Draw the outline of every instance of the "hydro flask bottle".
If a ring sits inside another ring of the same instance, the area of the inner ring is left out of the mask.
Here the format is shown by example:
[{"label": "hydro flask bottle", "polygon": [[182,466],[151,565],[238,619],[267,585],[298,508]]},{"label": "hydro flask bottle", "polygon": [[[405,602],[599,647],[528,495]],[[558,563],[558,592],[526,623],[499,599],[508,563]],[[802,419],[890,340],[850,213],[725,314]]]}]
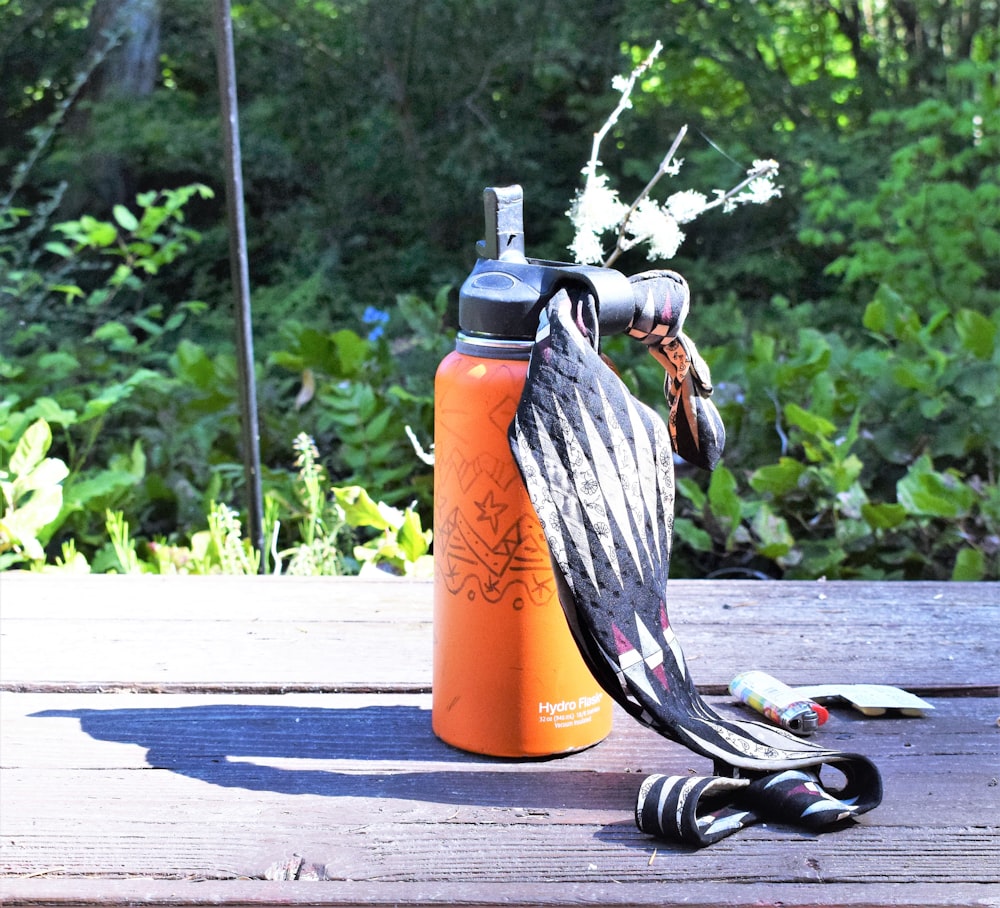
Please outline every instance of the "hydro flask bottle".
[{"label": "hydro flask bottle", "polygon": [[536,262],[525,258],[521,188],[486,189],[486,240],[480,244],[480,259],[461,289],[457,348],[442,361],[435,378],[435,567],[432,725],[439,738],[461,749],[500,757],[537,757],[577,751],[601,741],[610,732],[612,703],[583,663],[559,603],[547,544],[511,453],[507,434],[524,386],[530,352],[542,308],[561,282],[580,280],[596,293],[609,287],[631,314],[631,289],[623,276],[610,270]]}]

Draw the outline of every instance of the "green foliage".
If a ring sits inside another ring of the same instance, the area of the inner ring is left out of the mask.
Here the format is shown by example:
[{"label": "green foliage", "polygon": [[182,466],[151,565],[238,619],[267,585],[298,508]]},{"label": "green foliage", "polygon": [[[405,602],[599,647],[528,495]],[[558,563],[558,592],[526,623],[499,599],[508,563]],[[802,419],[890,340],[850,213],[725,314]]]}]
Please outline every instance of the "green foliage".
[{"label": "green foliage", "polygon": [[429,469],[414,456],[406,428],[426,439],[431,436],[433,417],[432,381],[436,364],[452,346],[452,334],[441,329],[449,299],[446,287],[429,304],[410,294],[397,297],[395,310],[385,314],[387,334],[373,330],[367,338],[350,329],[327,331],[297,322],[287,322],[282,332],[282,348],[270,355],[270,364],[297,374],[301,380],[295,403],[304,418],[310,419],[310,432],[322,447],[334,451],[331,469],[342,484],[360,484],[391,503],[416,498],[429,510],[432,482]]},{"label": "green foliage", "polygon": [[[524,184],[529,247],[538,257],[563,259],[570,237],[565,215],[592,135],[613,105],[611,78],[645,57],[656,38],[666,46],[601,155],[626,196],[639,191],[663,154],[663,138],[690,124],[682,189],[732,185],[758,156],[780,161],[784,195],[764,208],[697,221],[672,265],[689,277],[695,301],[688,327],[711,362],[729,437],[726,465],[710,477],[680,476],[675,560],[678,574],[744,570],[777,576],[998,578],[1000,542],[996,400],[1000,383],[1000,172],[995,5],[979,0],[957,6],[916,0],[911,17],[889,2],[857,18],[818,0],[510,4],[491,1],[295,2],[234,5],[267,513],[267,571],[355,571],[362,563],[405,573],[426,562],[426,536],[416,514],[430,512],[432,474],[411,443],[431,440],[433,371],[454,337],[454,287],[466,275],[482,224],[477,200],[484,185]],[[236,382],[210,16],[196,0],[163,4],[155,90],[147,97],[117,98],[103,67],[120,35],[99,35],[89,0],[0,4],[0,182],[0,406],[0,467],[4,472],[4,567],[116,570],[244,570],[255,564],[223,503],[242,497]],[[631,387],[648,403],[660,399],[662,372],[632,344],[609,342]],[[649,265],[627,254],[620,264],[627,273]]]},{"label": "green foliage", "polygon": [[356,527],[369,527],[381,534],[354,548],[354,555],[361,564],[361,575],[369,574],[374,570],[388,571],[393,574],[430,579],[433,575],[433,563],[430,555],[431,531],[423,530],[419,514],[412,506],[402,510],[373,500],[364,489],[358,486],[334,488],[335,501],[343,509],[346,523]]},{"label": "green foliage", "polygon": [[63,461],[46,456],[52,441],[49,425],[40,418],[30,425],[18,441],[4,469],[0,469],[0,490],[2,490],[4,511],[0,525],[0,569],[26,562],[36,564],[45,561],[44,543],[46,529],[57,520],[63,505],[62,482],[70,472]]},{"label": "green foliage", "polygon": [[347,573],[345,558],[347,519],[341,507],[328,494],[327,474],[319,459],[319,454],[314,442],[308,435],[302,433],[295,439],[294,447],[298,455],[295,465],[298,471],[295,493],[297,507],[281,497],[277,490],[268,490],[268,503],[273,527],[272,538],[276,538],[280,525],[277,518],[282,511],[291,510],[298,527],[296,544],[274,555],[274,570],[292,575],[334,575]]},{"label": "green foliage", "polygon": [[943,307],[926,323],[902,300],[887,305],[884,295],[869,303],[862,321],[869,334],[849,344],[841,335],[803,328],[784,337],[754,331],[743,360],[726,364],[731,348],[719,348],[709,357],[730,367],[719,370],[741,386],[738,397],[722,404],[731,438],[726,464],[707,484],[707,495],[693,479],[681,479],[677,535],[692,552],[685,570],[696,571],[721,555],[723,563],[787,577],[996,578],[1000,572],[1000,524],[997,520],[999,429],[993,416],[1000,387],[1000,311],[989,318],[965,308],[953,314]]},{"label": "green foliage", "polygon": [[[177,190],[139,194],[136,215],[119,205],[108,222],[88,216],[46,228],[49,208],[9,216],[9,242],[0,248],[0,279],[5,305],[0,317],[3,334],[0,444],[10,449],[30,422],[43,418],[56,432],[55,447],[69,469],[60,516],[46,530],[54,548],[70,538],[92,556],[105,536],[105,512],[128,509],[138,533],[192,533],[216,500],[234,498],[240,490],[237,372],[230,344],[210,345],[184,335],[204,332],[205,306],[195,303],[143,306],[149,283],[200,240],[185,224],[185,206],[209,193],[197,183]],[[404,425],[427,438],[431,422],[430,378],[406,374],[406,366],[443,353],[441,326],[448,295],[443,291],[432,305],[407,296],[398,304],[412,330],[397,338],[365,338],[350,329],[324,331],[287,321],[274,339],[273,367],[296,368],[319,392],[312,404],[302,394],[295,408],[278,380],[261,384],[264,455],[281,474],[284,441],[307,425],[335,455],[330,464],[337,479],[364,483],[378,497],[430,499],[429,469],[415,457],[399,457],[400,449],[410,450]]]},{"label": "green foliage", "polygon": [[[63,544],[60,557],[49,563],[43,543],[59,524],[63,495],[62,483],[70,473],[63,461],[45,456],[52,441],[49,425],[41,418],[24,431],[0,476],[5,509],[0,524],[0,570],[21,566],[36,570],[71,570],[77,572],[184,574],[258,574],[264,553],[257,552],[243,536],[239,513],[222,502],[211,501],[206,514],[207,528],[192,533],[187,543],[136,539],[123,511],[106,510],[104,517],[107,541],[93,553],[91,562],[78,550],[74,539]],[[292,506],[277,487],[267,489],[267,536],[277,543],[285,511],[296,530],[293,543],[282,551],[274,550],[271,572],[311,576],[377,572],[426,578],[432,576],[431,531],[423,529],[419,515],[412,505],[402,510],[375,500],[359,485],[330,489],[313,440],[303,433],[295,441],[297,475],[293,482],[297,504]],[[363,534],[363,541],[354,540],[357,533]]]},{"label": "green foliage", "polygon": [[254,575],[258,573],[261,557],[243,537],[238,513],[223,503],[212,502],[207,514],[207,529],[192,534],[189,545],[170,545],[160,542],[142,543],[143,555],[140,554],[140,544],[131,536],[129,525],[122,512],[106,512],[106,525],[110,544],[97,555],[93,568],[108,573],[205,574],[229,574]]},{"label": "green foliage", "polygon": [[198,183],[177,189],[139,194],[136,199],[137,215],[123,205],[114,206],[112,222],[88,216],[54,225],[51,237],[38,248],[34,240],[46,230],[51,208],[43,206],[32,216],[28,210],[9,208],[0,213],[0,296],[5,302],[4,327],[15,332],[8,342],[15,348],[29,349],[40,340],[39,325],[54,308],[64,315],[53,327],[58,338],[100,329],[106,337],[113,331],[122,349],[128,348],[127,327],[113,320],[129,314],[128,329],[156,334],[177,329],[186,317],[182,306],[161,324],[162,306],[144,310],[142,305],[148,277],[156,275],[200,240],[200,234],[185,225],[184,208],[193,197],[212,198],[211,189]]},{"label": "green foliage", "polygon": [[209,190],[197,184],[176,190],[141,194],[137,200],[138,215],[120,206],[112,223],[87,216],[48,228],[49,207],[6,218],[8,230],[0,234],[0,334],[5,338],[0,363],[4,379],[0,440],[9,444],[29,421],[42,417],[58,431],[57,444],[74,477],[67,489],[66,517],[76,521],[74,529],[85,537],[94,535],[93,520],[85,526],[78,518],[89,510],[102,529],[104,512],[146,477],[145,448],[128,416],[156,410],[159,395],[170,395],[163,372],[167,357],[164,347],[202,307],[190,302],[167,308],[143,303],[147,282],[197,241],[198,235],[184,226],[183,208],[193,196],[205,197]]},{"label": "green foliage", "polygon": [[[838,281],[829,299],[795,307],[777,297],[762,321],[736,308],[710,322],[718,345],[709,352],[729,433],[728,470],[709,482],[680,481],[679,569],[695,574],[723,566],[789,577],[865,577],[995,579],[1000,575],[1000,524],[997,520],[999,429],[994,415],[1000,386],[1000,298],[997,141],[1000,113],[993,66],[967,62],[950,70],[951,90],[905,108],[881,111],[849,143],[860,150],[876,134],[890,144],[885,168],[873,182],[853,160],[808,172],[801,240],[813,248],[836,252],[825,272]],[[697,309],[688,325],[701,323]]]},{"label": "green foliage", "polygon": [[118,573],[140,573],[140,564],[135,545],[129,534],[129,525],[122,512],[115,512],[107,511],[106,516],[106,524],[115,565],[109,572]]},{"label": "green foliage", "polygon": [[829,273],[843,277],[844,287],[850,291],[873,292],[904,299],[924,319],[943,304],[953,309],[971,309],[987,315],[994,310],[1000,275],[1000,94],[995,81],[995,65],[968,62],[951,69],[955,97],[935,96],[910,108],[881,111],[871,118],[872,129],[893,137],[894,150],[888,160],[888,167],[871,193],[853,194],[837,168],[825,168],[807,181],[817,229],[804,235],[809,242],[842,244],[850,226],[848,249],[829,265]]}]

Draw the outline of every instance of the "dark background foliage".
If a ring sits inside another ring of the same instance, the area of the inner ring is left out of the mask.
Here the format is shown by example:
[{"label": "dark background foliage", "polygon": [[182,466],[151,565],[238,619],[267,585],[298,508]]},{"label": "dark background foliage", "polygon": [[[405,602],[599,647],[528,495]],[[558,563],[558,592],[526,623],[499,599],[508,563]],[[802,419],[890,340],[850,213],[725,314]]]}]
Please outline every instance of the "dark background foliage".
[{"label": "dark background foliage", "polygon": [[[545,0],[523,5],[481,0],[254,0],[233,5],[265,461],[274,484],[286,482],[297,432],[312,435],[334,481],[359,482],[387,501],[417,500],[428,516],[432,477],[402,432],[407,423],[429,444],[433,371],[455,328],[455,291],[473,262],[485,185],[523,184],[529,253],[564,260],[571,233],[566,215],[596,130],[616,103],[611,77],[629,71],[658,39],[665,47],[602,151],[603,164],[627,200],[644,185],[682,124],[689,127],[682,170],[667,190],[727,188],[759,157],[779,160],[783,195],[766,206],[711,213],[693,224],[675,262],[694,288],[689,330],[712,365],[731,438],[724,468],[713,477],[685,477],[679,506],[677,572],[760,571],[776,576],[997,577],[1000,522],[995,406],[1000,373],[1000,152],[997,73],[1000,14],[996,1],[716,0]],[[195,0],[9,0],[0,4],[0,180],[4,190],[0,245],[6,458],[30,418],[43,414],[55,427],[53,450],[70,464],[69,507],[49,534],[50,548],[71,536],[96,545],[105,506],[122,505],[142,535],[181,536],[198,522],[210,497],[240,500],[232,323],[211,5]],[[215,192],[192,194],[149,244],[114,214],[170,204],[141,195],[198,183]],[[653,404],[661,380],[651,364],[617,339],[607,345],[637,393]],[[127,454],[133,465],[89,498],[72,499],[73,483],[118,469]],[[55,224],[78,224],[67,249],[52,247]],[[116,226],[117,238],[105,246],[84,217]],[[628,274],[651,266],[636,250],[616,263]],[[115,397],[96,417],[87,400]],[[132,272],[106,293],[123,260]]]}]

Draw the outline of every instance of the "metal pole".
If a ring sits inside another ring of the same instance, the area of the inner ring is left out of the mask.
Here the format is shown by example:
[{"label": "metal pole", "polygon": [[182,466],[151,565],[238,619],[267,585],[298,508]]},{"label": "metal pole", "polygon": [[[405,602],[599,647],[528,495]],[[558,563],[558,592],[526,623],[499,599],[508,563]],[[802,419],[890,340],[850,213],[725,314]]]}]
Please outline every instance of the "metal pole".
[{"label": "metal pole", "polygon": [[264,563],[263,502],[261,479],[260,440],[256,395],[248,259],[244,207],[231,9],[229,0],[217,0],[215,10],[215,28],[218,80],[222,116],[231,273],[235,296],[237,322],[236,341],[240,391],[241,429],[245,480],[248,500],[248,528],[250,541],[261,554],[261,571]]}]

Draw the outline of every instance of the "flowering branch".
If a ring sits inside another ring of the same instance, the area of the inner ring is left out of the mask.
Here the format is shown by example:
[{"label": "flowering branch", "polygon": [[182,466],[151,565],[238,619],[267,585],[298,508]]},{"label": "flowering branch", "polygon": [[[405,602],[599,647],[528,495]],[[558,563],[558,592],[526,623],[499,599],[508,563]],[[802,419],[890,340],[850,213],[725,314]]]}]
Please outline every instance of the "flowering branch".
[{"label": "flowering branch", "polygon": [[[664,175],[676,175],[684,161],[675,156],[687,132],[687,125],[681,128],[655,173],[631,205],[622,203],[616,190],[609,186],[607,174],[600,172],[600,145],[624,111],[632,106],[630,96],[636,81],[650,66],[663,48],[658,40],[647,58],[626,77],[616,77],[612,84],[621,91],[618,103],[603,125],[594,135],[590,158],[583,172],[585,176],[584,188],[576,195],[568,214],[577,232],[570,249],[577,261],[610,267],[623,253],[643,243],[649,243],[649,259],[673,257],[684,238],[680,225],[691,221],[706,211],[721,206],[726,213],[743,203],[762,203],[781,194],[781,188],[773,183],[779,169],[777,162],[770,160],[755,161],[743,180],[729,190],[715,190],[713,199],[693,190],[674,193],[662,205],[651,198],[652,191]],[[615,231],[615,243],[611,253],[605,257],[600,238],[609,231]]]},{"label": "flowering branch", "polygon": [[617,105],[603,125],[593,136],[591,155],[585,172],[588,179],[596,178],[597,168],[601,163],[599,159],[600,146],[607,134],[614,126],[623,112],[632,107],[630,96],[636,80],[650,67],[662,49],[662,43],[657,40],[649,55],[627,78],[617,77],[613,80],[613,86],[619,89],[620,97]]},{"label": "flowering branch", "polygon": [[602,263],[602,267],[609,267],[624,252],[640,241],[630,241],[626,239],[625,235],[629,220],[636,211],[643,200],[649,197],[656,184],[662,176],[669,172],[676,172],[683,161],[674,162],[674,157],[688,130],[686,123],[679,131],[667,153],[662,160],[656,172],[630,207],[619,224],[616,239],[615,248],[612,252]]}]

